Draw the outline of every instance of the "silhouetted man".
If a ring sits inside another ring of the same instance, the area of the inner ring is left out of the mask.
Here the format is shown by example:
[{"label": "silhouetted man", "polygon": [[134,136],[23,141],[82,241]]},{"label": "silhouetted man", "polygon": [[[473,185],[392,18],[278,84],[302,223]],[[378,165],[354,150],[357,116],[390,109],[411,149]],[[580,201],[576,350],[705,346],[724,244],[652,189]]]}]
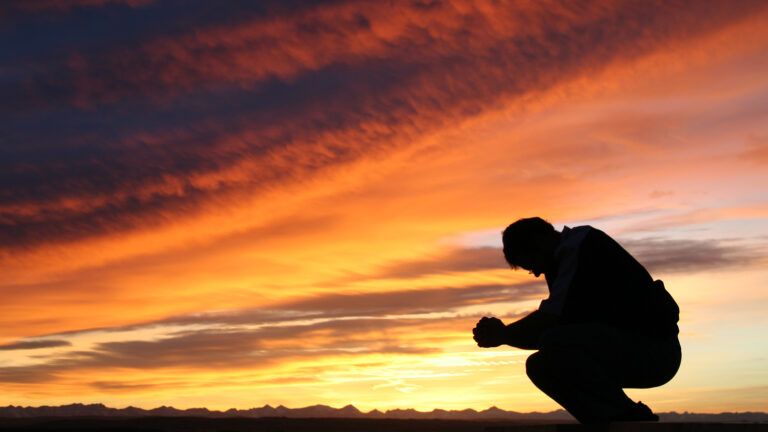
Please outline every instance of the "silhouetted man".
[{"label": "silhouetted man", "polygon": [[541,302],[539,309],[511,324],[505,325],[497,318],[483,317],[473,330],[475,340],[480,347],[490,348],[505,344],[524,349],[539,350],[527,358],[526,372],[535,385],[561,405],[581,423],[602,423],[618,421],[658,421],[658,417],[644,404],[634,402],[624,393],[623,388],[648,388],[663,385],[675,375],[680,365],[681,353],[678,337],[678,307],[660,280],[654,281],[646,269],[615,241],[603,232],[590,226],[566,227],[560,233],[542,218],[519,219],[503,231],[504,257],[513,268],[523,268],[538,276],[544,273],[549,290],[549,297]]}]

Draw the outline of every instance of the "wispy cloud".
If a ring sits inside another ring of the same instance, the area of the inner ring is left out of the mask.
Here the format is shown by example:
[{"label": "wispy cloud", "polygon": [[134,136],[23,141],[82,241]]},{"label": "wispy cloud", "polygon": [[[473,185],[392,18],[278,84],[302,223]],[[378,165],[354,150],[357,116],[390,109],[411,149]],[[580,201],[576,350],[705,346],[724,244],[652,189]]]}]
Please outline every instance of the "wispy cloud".
[{"label": "wispy cloud", "polygon": [[[8,345],[9,349],[40,348],[68,346],[73,348],[36,361],[32,365],[0,368],[0,379],[9,382],[40,382],[51,379],[59,373],[76,369],[128,368],[134,369],[179,367],[213,369],[219,368],[236,369],[255,364],[265,367],[292,359],[319,359],[326,356],[365,356],[378,353],[383,354],[421,355],[439,352],[437,341],[444,337],[441,333],[457,327],[468,335],[476,317],[464,317],[459,312],[462,307],[500,303],[521,302],[542,296],[543,286],[537,282],[507,286],[473,286],[458,288],[442,288],[342,295],[329,295],[282,304],[269,308],[188,315],[123,327],[84,330],[60,334],[47,344],[24,342]],[[112,340],[93,344],[86,349],[68,342],[82,336],[100,334]],[[148,340],[133,340],[144,329],[150,329],[158,335]],[[425,335],[406,344],[400,336],[408,333]]]},{"label": "wispy cloud", "polygon": [[5,6],[10,9],[11,13],[16,12],[38,13],[45,12],[65,12],[77,8],[96,8],[111,5],[125,5],[135,7],[147,5],[155,0],[9,0]]},{"label": "wispy cloud", "polygon": [[504,260],[503,255],[499,247],[479,247],[475,248],[452,248],[440,255],[414,261],[410,261],[387,264],[376,273],[366,276],[372,278],[412,278],[429,275],[459,272],[466,272],[501,269],[510,267]]},{"label": "wispy cloud", "polygon": [[39,340],[24,340],[10,344],[0,345],[0,351],[23,350],[37,349],[70,346],[70,342],[64,340],[44,339]]},{"label": "wispy cloud", "polygon": [[[92,49],[43,67],[33,67],[0,89],[8,98],[24,105],[9,107],[2,184],[14,184],[0,195],[0,244],[13,248],[69,240],[150,226],[201,210],[203,204],[237,192],[250,193],[312,177],[325,168],[336,167],[365,155],[408,145],[421,135],[500,105],[505,100],[538,91],[593,70],[621,58],[638,55],[670,40],[708,31],[753,13],[761,4],[739,3],[739,7],[722,8],[717,2],[698,2],[695,8],[648,4],[623,7],[599,3],[577,6],[482,7],[460,2],[437,3],[429,7],[415,3],[396,8],[388,3],[357,4],[341,2],[290,11],[270,8],[242,23],[233,9],[223,22],[184,34],[144,36],[136,45],[130,39],[118,49]],[[78,30],[64,27],[62,31],[74,38]]]},{"label": "wispy cloud", "polygon": [[[403,318],[383,319],[365,318],[322,321],[310,324],[267,325],[251,331],[238,326],[217,330],[200,330],[171,334],[157,340],[130,340],[98,343],[91,349],[70,351],[53,357],[45,362],[26,366],[0,367],[0,379],[4,382],[42,382],[54,380],[59,375],[73,371],[96,371],[116,368],[137,370],[158,369],[236,370],[246,368],[264,369],[291,361],[305,360],[320,361],[325,357],[354,356],[364,357],[375,354],[424,355],[438,352],[437,346],[406,345],[396,336],[402,332],[417,331],[419,327],[433,327],[435,323],[447,329],[456,324],[457,318]],[[469,320],[463,317],[464,326],[469,326]]]},{"label": "wispy cloud", "polygon": [[[748,266],[766,257],[766,250],[748,241],[740,241],[716,239],[675,239],[658,237],[639,239],[619,239],[621,244],[631,252],[639,262],[653,272],[697,272],[739,266]],[[355,276],[351,280],[388,278],[401,279],[417,278],[430,275],[506,269],[510,269],[498,247],[473,247],[468,248],[452,248],[442,254],[419,260],[398,262],[384,265],[378,271],[365,276],[361,275]]]},{"label": "wispy cloud", "polygon": [[649,238],[636,240],[625,240],[621,243],[641,261],[652,272],[666,273],[671,272],[689,272],[706,271],[734,267],[748,266],[766,257],[766,249],[752,244],[735,241],[708,239],[674,239]]},{"label": "wispy cloud", "polygon": [[768,164],[768,136],[751,136],[748,140],[748,145],[746,150],[743,154],[744,158],[752,162],[759,164]]}]

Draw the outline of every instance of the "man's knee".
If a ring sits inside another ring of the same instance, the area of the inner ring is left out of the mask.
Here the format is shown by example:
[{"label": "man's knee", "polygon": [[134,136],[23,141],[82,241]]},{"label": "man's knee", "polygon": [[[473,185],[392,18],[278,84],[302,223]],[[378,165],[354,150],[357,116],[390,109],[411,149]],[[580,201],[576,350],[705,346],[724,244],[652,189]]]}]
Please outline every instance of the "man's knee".
[{"label": "man's knee", "polygon": [[550,374],[550,361],[548,361],[546,353],[542,353],[542,351],[537,351],[529,356],[526,361],[526,375],[535,383],[539,383],[545,380]]},{"label": "man's knee", "polygon": [[548,349],[542,349],[529,356],[526,361],[526,375],[536,384],[544,384],[548,382],[560,380],[570,368],[568,363],[573,360],[574,353],[568,350]]}]

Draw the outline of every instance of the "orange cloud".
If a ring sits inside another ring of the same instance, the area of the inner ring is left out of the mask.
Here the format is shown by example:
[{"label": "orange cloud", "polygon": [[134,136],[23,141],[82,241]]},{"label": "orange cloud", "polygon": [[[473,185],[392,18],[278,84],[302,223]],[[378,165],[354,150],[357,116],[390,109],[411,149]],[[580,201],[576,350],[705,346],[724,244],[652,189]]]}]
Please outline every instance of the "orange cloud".
[{"label": "orange cloud", "polygon": [[[372,152],[384,152],[410,145],[444,126],[583,75],[624,56],[650,51],[658,44],[728,24],[750,11],[733,8],[713,16],[704,6],[700,12],[714,21],[678,19],[679,28],[670,28],[662,21],[684,12],[673,8],[663,13],[640,10],[638,17],[630,18],[626,9],[603,5],[588,6],[582,11],[532,7],[491,9],[458,3],[448,4],[426,12],[418,8],[399,10],[396,20],[387,4],[368,5],[372,10],[346,4],[322,7],[268,21],[218,27],[180,37],[162,38],[142,47],[96,59],[90,67],[78,61],[70,65],[77,75],[89,75],[85,94],[69,83],[61,84],[80,98],[99,100],[101,88],[127,92],[126,96],[155,95],[162,91],[246,80],[251,97],[264,102],[249,103],[229,93],[202,98],[197,104],[231,104],[230,110],[244,104],[233,117],[195,108],[191,114],[202,117],[193,124],[173,122],[162,129],[130,130],[117,138],[98,130],[94,139],[106,140],[113,151],[68,162],[12,165],[10,174],[24,181],[0,204],[1,241],[8,246],[30,246],[40,242],[65,241],[122,230],[140,229],[183,214],[190,214],[229,195],[258,193],[260,189],[311,178],[326,168],[343,165]],[[236,70],[205,65],[244,55],[249,62],[231,61]],[[613,33],[611,40],[602,40],[601,50],[592,50],[596,34]],[[88,148],[78,137],[64,137],[68,145]],[[658,26],[659,32],[648,37],[641,31],[649,25]],[[159,117],[169,115],[167,108],[160,108]],[[272,75],[288,81],[270,82]],[[335,98],[340,91],[351,97]],[[361,44],[341,44],[342,39]],[[590,31],[573,32],[582,26]]]}]

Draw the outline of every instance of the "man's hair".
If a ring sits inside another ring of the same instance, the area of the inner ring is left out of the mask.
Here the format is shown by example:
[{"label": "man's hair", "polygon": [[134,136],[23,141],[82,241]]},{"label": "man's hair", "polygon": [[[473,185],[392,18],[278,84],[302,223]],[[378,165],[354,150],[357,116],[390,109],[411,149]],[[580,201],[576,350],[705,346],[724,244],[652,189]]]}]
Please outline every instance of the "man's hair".
[{"label": "man's hair", "polygon": [[502,232],[503,249],[505,258],[512,268],[517,268],[518,258],[522,256],[527,255],[535,243],[555,232],[554,226],[547,221],[539,217],[533,217],[529,218],[522,218],[511,224]]}]

